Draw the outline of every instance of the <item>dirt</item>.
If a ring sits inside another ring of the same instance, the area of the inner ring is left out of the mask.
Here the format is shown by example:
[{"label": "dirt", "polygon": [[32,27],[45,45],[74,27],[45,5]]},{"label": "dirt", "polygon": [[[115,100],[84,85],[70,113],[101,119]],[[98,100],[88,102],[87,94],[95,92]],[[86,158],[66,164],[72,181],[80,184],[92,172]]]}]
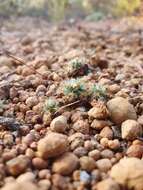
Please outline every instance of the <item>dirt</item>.
[{"label": "dirt", "polygon": [[[143,29],[142,18],[128,18],[115,21],[111,20],[94,23],[87,22],[63,23],[55,26],[39,19],[23,18],[17,18],[17,19],[5,20],[1,23],[0,34],[1,52],[0,59],[0,187],[4,190],[17,189],[21,188],[25,189],[29,186],[31,190],[38,189],[46,190],[50,189],[55,190],[84,190],[89,189],[93,190],[120,189],[129,189],[142,190],[143,175],[141,170],[143,157],[143,50]],[[122,165],[125,171],[123,176],[118,170],[122,170]],[[130,176],[133,170],[134,176]],[[134,163],[137,163],[137,168]]]}]

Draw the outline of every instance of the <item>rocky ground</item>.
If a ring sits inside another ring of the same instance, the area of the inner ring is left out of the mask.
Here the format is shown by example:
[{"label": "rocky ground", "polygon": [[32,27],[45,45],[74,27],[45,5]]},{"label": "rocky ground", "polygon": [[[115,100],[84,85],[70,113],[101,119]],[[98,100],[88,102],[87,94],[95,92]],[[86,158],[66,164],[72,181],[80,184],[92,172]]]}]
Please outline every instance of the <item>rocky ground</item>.
[{"label": "rocky ground", "polygon": [[0,185],[2,190],[24,190],[27,188],[33,190],[91,190],[123,190],[128,189],[139,190],[143,190],[143,63],[143,24],[137,19],[92,23],[78,22],[80,23],[53,26],[41,20],[36,21],[29,18],[8,21],[2,20],[0,32],[1,53],[0,60],[0,176]]}]

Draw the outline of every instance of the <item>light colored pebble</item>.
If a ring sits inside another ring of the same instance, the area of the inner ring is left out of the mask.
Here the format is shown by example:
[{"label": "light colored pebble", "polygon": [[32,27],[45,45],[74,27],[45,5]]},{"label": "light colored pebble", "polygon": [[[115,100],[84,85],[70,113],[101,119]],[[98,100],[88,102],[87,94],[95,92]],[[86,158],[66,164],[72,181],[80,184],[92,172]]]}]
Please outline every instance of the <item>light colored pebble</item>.
[{"label": "light colored pebble", "polygon": [[86,171],[89,172],[91,172],[94,168],[95,170],[96,165],[95,160],[93,158],[86,156],[84,156],[80,158],[80,163],[81,169]]},{"label": "light colored pebble", "polygon": [[106,172],[111,169],[112,165],[110,160],[106,158],[102,158],[104,159],[101,159],[97,161],[96,160],[96,164],[98,168],[101,172]]},{"label": "light colored pebble", "polygon": [[16,176],[26,171],[26,170],[28,166],[30,161],[29,162],[29,158],[23,155],[21,155],[17,157],[12,159],[7,162],[6,161],[6,166],[8,170],[8,171],[11,175]]},{"label": "light colored pebble", "polygon": [[67,136],[59,133],[49,133],[49,134],[38,142],[37,151],[38,149],[38,154],[41,158],[46,159],[50,157],[55,157],[60,155],[67,151],[69,145],[68,142]]},{"label": "light colored pebble", "polygon": [[128,140],[132,140],[136,139],[136,138],[141,136],[142,134],[142,128],[139,124],[139,123],[134,120],[127,120],[123,122],[121,126],[121,130],[122,138]]},{"label": "light colored pebble", "polygon": [[55,132],[61,133],[65,132],[65,131],[67,127],[67,118],[64,116],[59,116],[55,118],[54,118],[51,123],[50,126],[51,130]]},{"label": "light colored pebble", "polygon": [[73,153],[68,152],[64,154],[56,159],[53,164],[52,169],[53,172],[58,173],[64,175],[68,175],[72,173],[76,168],[77,170],[78,162],[78,157],[73,154]]}]

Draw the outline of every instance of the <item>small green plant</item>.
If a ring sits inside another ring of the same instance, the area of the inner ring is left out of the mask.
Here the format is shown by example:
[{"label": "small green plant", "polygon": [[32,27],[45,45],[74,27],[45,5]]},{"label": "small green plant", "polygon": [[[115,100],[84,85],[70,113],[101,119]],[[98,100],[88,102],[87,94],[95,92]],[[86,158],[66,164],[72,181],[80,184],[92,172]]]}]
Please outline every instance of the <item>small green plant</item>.
[{"label": "small green plant", "polygon": [[56,112],[59,106],[58,107],[58,102],[54,99],[50,98],[45,101],[44,110],[45,112],[49,112],[52,113]]},{"label": "small green plant", "polygon": [[69,63],[68,68],[68,75],[73,77],[82,76],[88,74],[89,70],[89,68],[88,64],[87,64],[85,59],[77,58],[74,59]]},{"label": "small green plant", "polygon": [[91,95],[92,93],[94,97],[95,95],[95,98],[105,98],[107,94],[106,89],[106,88],[98,84],[94,84],[92,88],[91,89]]},{"label": "small green plant", "polygon": [[64,95],[70,96],[70,95],[76,98],[76,99],[80,97],[82,95],[86,93],[86,89],[84,83],[80,81],[82,80],[79,79],[71,79],[67,81],[66,82],[64,88]]},{"label": "small green plant", "polygon": [[71,63],[72,69],[76,70],[80,69],[83,65],[84,64],[81,59],[75,59],[71,61]]},{"label": "small green plant", "polygon": [[94,98],[99,99],[103,99],[107,97],[106,89],[104,87],[97,84],[94,84],[90,82],[82,81],[82,79],[71,79],[67,81],[66,82],[63,89],[63,93],[69,101],[73,100],[82,99],[92,99]]}]

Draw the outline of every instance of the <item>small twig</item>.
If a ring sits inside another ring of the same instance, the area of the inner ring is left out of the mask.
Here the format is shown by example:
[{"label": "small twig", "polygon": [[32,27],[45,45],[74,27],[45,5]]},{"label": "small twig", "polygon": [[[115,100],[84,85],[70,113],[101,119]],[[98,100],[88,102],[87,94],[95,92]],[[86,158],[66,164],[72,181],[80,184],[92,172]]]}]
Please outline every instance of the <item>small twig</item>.
[{"label": "small twig", "polygon": [[5,126],[9,128],[7,129],[10,129],[12,131],[18,130],[21,125],[19,122],[18,122],[13,118],[6,117],[0,116],[0,125],[4,125]]},{"label": "small twig", "polygon": [[12,55],[9,51],[5,50],[4,49],[4,54],[9,57],[10,57],[15,60],[22,64],[26,65],[29,69],[29,66],[34,72],[43,77],[43,75],[37,71],[36,70],[32,65],[27,65],[27,63],[22,59],[16,56]]},{"label": "small twig", "polygon": [[54,114],[55,115],[64,109],[68,107],[72,106],[81,102],[81,100],[78,100],[76,101],[65,105],[60,108],[59,107],[59,111],[58,109]]}]

